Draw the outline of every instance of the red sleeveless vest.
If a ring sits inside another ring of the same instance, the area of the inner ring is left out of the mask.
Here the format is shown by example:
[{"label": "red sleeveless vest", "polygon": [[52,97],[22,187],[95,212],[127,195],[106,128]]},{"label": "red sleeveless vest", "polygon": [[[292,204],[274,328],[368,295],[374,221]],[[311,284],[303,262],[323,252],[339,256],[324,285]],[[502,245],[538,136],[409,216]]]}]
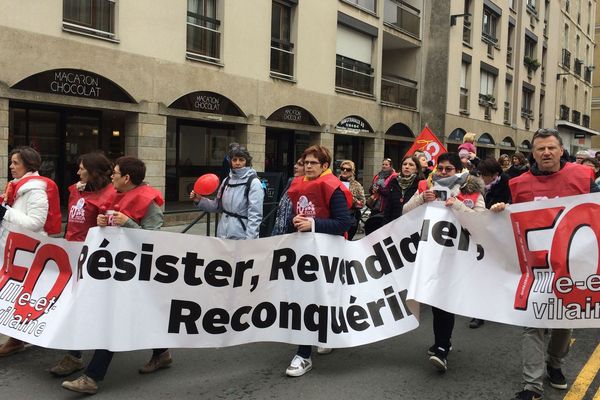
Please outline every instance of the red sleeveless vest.
[{"label": "red sleeveless vest", "polygon": [[113,205],[117,193],[112,184],[108,184],[105,188],[95,192],[85,191],[79,191],[74,183],[69,187],[68,220],[65,239],[71,241],[84,241],[88,231],[92,227],[96,226],[97,216],[103,209],[107,209]]},{"label": "red sleeveless vest", "polygon": [[535,176],[529,171],[521,175],[510,180],[509,185],[512,196],[513,203],[519,203],[531,201],[589,193],[591,184],[594,179],[594,174],[592,169],[582,165],[571,163],[566,163],[564,167],[559,171],[550,175],[541,175]]},{"label": "red sleeveless vest", "polygon": [[6,201],[9,206],[13,206],[20,187],[30,180],[35,179],[39,179],[46,182],[46,191],[48,199],[48,207],[49,205],[48,213],[44,227],[44,231],[48,234],[57,234],[61,232],[61,223],[60,200],[59,191],[57,185],[52,179],[42,176],[30,176],[23,178],[17,183],[10,182]]},{"label": "red sleeveless vest", "polygon": [[134,220],[139,224],[145,215],[152,202],[155,202],[158,206],[162,206],[164,204],[164,200],[160,191],[147,184],[142,184],[131,190],[123,193],[117,193],[113,206],[112,207],[119,205],[119,211],[123,213]]},{"label": "red sleeveless vest", "polygon": [[294,215],[301,214],[308,217],[325,218],[329,218],[330,215],[329,204],[334,191],[339,188],[346,197],[348,208],[351,208],[352,202],[352,195],[346,186],[336,177],[332,174],[321,175],[318,179],[304,181],[304,177],[295,177],[288,190],[288,196],[292,203],[292,207]]}]

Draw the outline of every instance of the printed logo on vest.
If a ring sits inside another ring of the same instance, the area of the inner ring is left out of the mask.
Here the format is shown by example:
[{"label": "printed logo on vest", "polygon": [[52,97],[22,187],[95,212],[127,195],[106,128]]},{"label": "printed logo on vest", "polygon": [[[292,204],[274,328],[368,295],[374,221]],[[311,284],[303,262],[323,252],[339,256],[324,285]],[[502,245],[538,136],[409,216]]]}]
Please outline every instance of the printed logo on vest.
[{"label": "printed logo on vest", "polygon": [[85,200],[84,198],[80,198],[75,205],[72,206],[69,213],[69,221],[72,222],[81,223],[85,222],[85,210],[84,208],[85,204]]},{"label": "printed logo on vest", "polygon": [[475,205],[473,200],[468,198],[463,200],[464,205],[468,207],[469,208],[473,209]]},{"label": "printed logo on vest", "polygon": [[316,215],[316,211],[313,203],[304,195],[302,195],[299,199],[297,203],[296,210],[296,214],[299,215],[301,214],[307,216],[314,216]]}]

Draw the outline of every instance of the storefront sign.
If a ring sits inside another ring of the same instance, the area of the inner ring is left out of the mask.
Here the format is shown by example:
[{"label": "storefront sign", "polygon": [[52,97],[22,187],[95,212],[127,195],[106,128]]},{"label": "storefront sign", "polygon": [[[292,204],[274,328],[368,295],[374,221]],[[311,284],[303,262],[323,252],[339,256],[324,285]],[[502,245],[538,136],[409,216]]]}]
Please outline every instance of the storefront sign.
[{"label": "storefront sign", "polygon": [[373,130],[368,122],[362,118],[357,116],[348,116],[340,121],[336,126],[336,130],[344,132],[357,133],[372,133]]},{"label": "storefront sign", "polygon": [[184,110],[240,117],[246,117],[240,109],[233,101],[217,93],[206,91],[197,91],[181,97],[171,104],[169,108],[181,109]]},{"label": "storefront sign", "polygon": [[125,91],[112,81],[102,76],[84,70],[68,69],[55,69],[36,74],[24,79],[13,86],[16,89],[48,93],[101,100],[116,101],[130,103],[135,103],[134,99]]},{"label": "storefront sign", "polygon": [[319,124],[310,112],[300,107],[294,106],[287,106],[279,109],[272,114],[267,120],[270,121],[290,123],[299,124],[319,126]]}]

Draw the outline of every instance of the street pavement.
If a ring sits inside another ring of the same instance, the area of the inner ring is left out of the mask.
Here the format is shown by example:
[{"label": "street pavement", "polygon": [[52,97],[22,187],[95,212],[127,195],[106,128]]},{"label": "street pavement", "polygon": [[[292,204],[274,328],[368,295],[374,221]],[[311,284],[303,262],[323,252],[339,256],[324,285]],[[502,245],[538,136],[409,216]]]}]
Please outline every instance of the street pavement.
[{"label": "street pavement", "polygon": [[[430,400],[434,399],[511,399],[520,388],[520,328],[489,322],[475,330],[467,328],[469,319],[458,316],[453,337],[453,350],[449,357],[449,370],[444,374],[437,372],[429,363],[426,351],[433,341],[431,326],[432,319],[429,307],[422,306],[420,327],[412,332],[383,341],[355,348],[339,349],[328,355],[313,354],[313,370],[298,379],[285,377],[285,369],[295,352],[295,346],[281,343],[258,343],[219,349],[172,349],[174,362],[172,367],[149,375],[140,375],[137,371],[150,356],[150,350],[117,353],[95,399],[321,399],[400,399]],[[0,399],[79,399],[81,395],[64,390],[59,386],[63,379],[51,376],[46,370],[62,357],[63,351],[32,347],[23,352],[0,360]],[[594,359],[589,360],[600,339],[598,329],[583,329],[574,331],[574,341],[564,371],[571,385],[587,362],[588,377],[591,369],[590,387],[575,395],[546,386],[544,399],[595,400],[600,399],[600,377],[596,376],[600,361],[600,350]],[[92,352],[86,351],[83,356],[86,361],[90,359]]]}]

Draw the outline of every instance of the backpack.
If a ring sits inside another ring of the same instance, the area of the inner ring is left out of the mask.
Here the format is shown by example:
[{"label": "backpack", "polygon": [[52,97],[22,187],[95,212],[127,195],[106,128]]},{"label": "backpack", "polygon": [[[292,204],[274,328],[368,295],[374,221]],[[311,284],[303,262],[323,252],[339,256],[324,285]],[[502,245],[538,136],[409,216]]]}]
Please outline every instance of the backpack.
[{"label": "backpack", "polygon": [[224,209],[222,203],[222,195],[224,191],[225,187],[234,187],[245,186],[244,195],[247,202],[252,182],[257,179],[261,182],[261,186],[265,192],[266,190],[262,182],[256,173],[252,173],[248,178],[246,182],[233,184],[229,184],[230,176],[227,176],[222,184],[217,197],[219,202],[219,208],[226,214],[233,217],[237,218],[241,225],[244,230],[246,230],[246,226],[244,222],[249,217],[242,215],[238,214]]}]

